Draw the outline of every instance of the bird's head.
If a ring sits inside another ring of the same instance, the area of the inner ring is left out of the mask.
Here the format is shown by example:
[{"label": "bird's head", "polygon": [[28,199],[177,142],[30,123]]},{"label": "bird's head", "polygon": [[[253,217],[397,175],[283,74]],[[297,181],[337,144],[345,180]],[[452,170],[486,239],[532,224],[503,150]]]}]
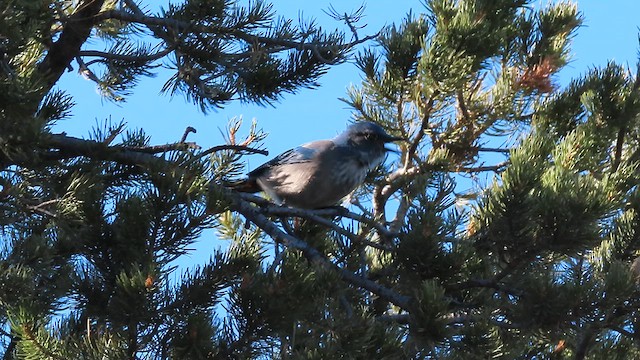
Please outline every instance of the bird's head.
[{"label": "bird's head", "polygon": [[389,150],[384,147],[385,144],[396,141],[404,140],[403,138],[391,136],[379,125],[371,122],[358,122],[351,125],[341,134],[335,138],[336,143],[353,146],[363,149],[367,149],[384,151]]}]

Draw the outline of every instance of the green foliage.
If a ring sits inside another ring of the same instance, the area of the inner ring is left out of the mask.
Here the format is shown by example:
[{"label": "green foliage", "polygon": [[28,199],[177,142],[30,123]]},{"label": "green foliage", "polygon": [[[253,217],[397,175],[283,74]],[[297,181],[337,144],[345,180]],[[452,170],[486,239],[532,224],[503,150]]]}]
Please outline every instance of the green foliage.
[{"label": "green foliage", "polygon": [[[87,140],[49,133],[52,124],[72,115],[74,99],[53,87],[64,70],[74,64],[112,100],[123,101],[136,83],[163,65],[174,71],[163,90],[182,93],[204,111],[237,100],[268,104],[302,87],[313,87],[329,65],[343,62],[352,46],[340,32],[325,33],[315,22],[295,22],[277,17],[272,5],[262,1],[188,0],[155,12],[127,1],[9,1],[0,5],[0,248],[0,337],[5,359],[199,359],[328,358],[373,359],[428,358],[440,359],[636,358],[639,326],[640,203],[637,172],[640,150],[638,81],[625,67],[612,63],[593,69],[559,90],[553,77],[570,59],[569,42],[582,20],[575,4],[561,1],[541,7],[524,0],[428,0],[423,14],[409,14],[402,22],[381,30],[374,45],[359,52],[355,63],[364,76],[361,86],[352,86],[344,100],[353,110],[355,119],[378,122],[391,134],[408,140],[398,145],[399,159],[377,167],[353,196],[357,214],[336,208],[312,212],[275,206],[224,187],[243,174],[243,155],[260,147],[266,135],[252,122],[244,137],[241,118],[231,120],[225,132],[226,145],[203,151],[186,141],[154,147],[143,130],[124,131],[124,124],[104,124]],[[178,273],[173,261],[189,253],[193,242],[214,237],[225,243],[204,263]],[[363,9],[351,15],[332,14],[356,31]]]}]

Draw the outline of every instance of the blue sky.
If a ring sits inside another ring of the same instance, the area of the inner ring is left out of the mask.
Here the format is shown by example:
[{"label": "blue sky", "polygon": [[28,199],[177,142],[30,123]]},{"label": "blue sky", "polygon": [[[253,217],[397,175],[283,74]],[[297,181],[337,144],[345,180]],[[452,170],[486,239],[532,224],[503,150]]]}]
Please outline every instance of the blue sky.
[{"label": "blue sky", "polygon": [[[146,79],[139,84],[125,103],[116,105],[101,98],[94,84],[73,72],[65,73],[58,86],[72,94],[77,104],[73,110],[73,117],[58,124],[54,131],[64,131],[73,136],[86,136],[96,124],[110,118],[114,121],[124,120],[130,128],[142,128],[151,136],[154,144],[177,141],[187,126],[194,126],[199,132],[190,136],[190,140],[196,141],[205,148],[224,142],[217,128],[223,128],[229,119],[235,116],[242,116],[247,122],[254,118],[270,135],[266,142],[267,148],[273,155],[305,141],[333,136],[344,128],[351,115],[345,104],[337,99],[345,96],[347,87],[352,84],[359,85],[361,77],[351,62],[332,68],[320,81],[321,87],[313,90],[303,89],[296,94],[288,94],[274,107],[234,103],[221,110],[204,115],[194,105],[187,103],[181,95],[172,97],[158,93],[168,75],[161,73],[155,78]],[[594,66],[604,66],[609,59],[628,64],[635,71],[636,56],[638,49],[637,37],[640,24],[640,3],[635,0],[604,1],[599,0],[584,0],[577,3],[585,18],[585,24],[574,39],[573,60],[555,81],[562,86],[567,84],[569,80]],[[274,0],[274,7],[277,13],[297,20],[300,10],[305,17],[314,17],[324,28],[333,28],[341,26],[322,12],[332,4],[340,11],[348,11],[362,5],[361,1],[319,1]],[[419,14],[424,8],[419,0],[371,0],[366,3],[366,17],[362,20],[369,25],[363,30],[364,34],[373,33],[386,24],[398,23],[410,9]],[[267,160],[260,155],[253,155],[249,159],[252,168]],[[533,6],[540,6],[547,1],[534,2]]]},{"label": "blue sky", "polygon": [[[102,99],[96,90],[95,84],[83,78],[75,72],[65,73],[58,85],[74,97],[76,104],[70,119],[59,122],[54,128],[54,132],[64,132],[73,136],[86,137],[95,125],[109,119],[115,122],[126,121],[129,129],[143,128],[154,144],[177,142],[187,126],[194,126],[198,132],[189,136],[189,141],[195,141],[204,148],[224,143],[219,129],[225,127],[229,118],[242,115],[248,126],[253,117],[269,135],[264,144],[270,152],[270,157],[299,144],[312,140],[331,137],[343,130],[351,115],[345,104],[338,99],[346,96],[346,90],[351,84],[358,85],[362,77],[351,62],[330,69],[320,81],[321,87],[314,90],[304,89],[293,95],[289,94],[273,107],[265,107],[235,103],[215,112],[205,115],[199,112],[198,107],[187,102],[179,95],[173,98],[158,93],[169,75],[161,73],[156,77],[142,81],[125,103],[117,105]],[[634,73],[637,60],[640,4],[637,0],[606,1],[602,0],[584,0],[576,2],[586,21],[574,39],[572,61],[555,80],[561,86],[565,86],[573,78],[593,67],[604,66],[609,60],[628,65]],[[317,1],[273,0],[274,8],[279,15],[297,20],[300,10],[305,18],[313,17],[325,28],[331,29],[341,26],[323,12],[332,4],[339,12],[347,12],[360,6],[363,1]],[[386,24],[399,23],[411,9],[416,15],[424,11],[424,7],[419,0],[368,0],[366,4],[364,23],[369,24],[361,33],[370,35]],[[259,155],[247,156],[248,166],[253,169],[269,158]],[[208,258],[211,253],[211,245],[200,244],[197,257]],[[531,3],[537,7],[546,4],[546,0]],[[103,50],[96,45],[85,49]]]}]

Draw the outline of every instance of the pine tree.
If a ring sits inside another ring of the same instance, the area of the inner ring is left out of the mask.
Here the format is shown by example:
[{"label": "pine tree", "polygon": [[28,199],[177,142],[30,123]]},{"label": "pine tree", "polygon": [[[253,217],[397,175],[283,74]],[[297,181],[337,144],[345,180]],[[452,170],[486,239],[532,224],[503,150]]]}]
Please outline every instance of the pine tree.
[{"label": "pine tree", "polygon": [[[257,320],[246,322],[240,316],[225,318],[239,310],[222,311],[261,268],[265,256],[259,245],[263,235],[257,229],[235,231],[236,222],[219,217],[228,206],[227,197],[216,183],[241,171],[239,160],[241,154],[266,151],[255,148],[264,137],[254,126],[245,140],[236,135],[238,123],[230,124],[228,144],[204,150],[185,140],[190,130],[175,144],[151,145],[149,137],[141,131],[125,131],[124,123],[97,129],[92,139],[81,139],[51,132],[52,123],[72,115],[74,99],[54,87],[64,72],[73,69],[95,82],[102,95],[111,101],[124,102],[140,80],[155,74],[154,69],[162,65],[172,72],[162,91],[183,95],[204,112],[233,102],[274,103],[285,93],[318,86],[316,81],[330,66],[344,62],[352,48],[372,37],[357,37],[357,14],[338,17],[353,26],[355,41],[348,42],[342,32],[326,32],[312,21],[294,22],[277,16],[271,4],[262,1],[190,0],[155,11],[153,2],[94,0],[70,1],[51,0],[7,1],[0,3],[0,238],[0,316],[3,359],[26,358],[37,359],[250,358],[272,343],[269,327]],[[210,261],[171,283],[173,264],[205,230],[215,227],[234,241],[230,248],[216,252]]]},{"label": "pine tree", "polygon": [[[254,124],[243,139],[239,121],[229,124],[226,144],[202,151],[187,141],[153,146],[144,132],[124,131],[124,124],[96,130],[92,140],[51,133],[51,123],[71,115],[73,99],[53,87],[66,69],[76,65],[112,101],[125,101],[135,84],[163,60],[176,72],[163,89],[184,94],[204,111],[238,100],[268,104],[301,87],[312,87],[328,66],[344,61],[351,48],[368,38],[345,43],[344,34],[323,32],[312,23],[297,28],[287,21],[275,21],[271,6],[258,1],[242,7],[230,1],[191,0],[155,15],[132,1],[10,1],[0,6],[0,222],[3,247],[0,256],[0,312],[4,358],[57,359],[245,359],[254,358],[331,359],[476,358],[627,359],[637,357],[639,248],[637,237],[640,208],[638,188],[640,81],[621,65],[609,62],[560,89],[553,77],[568,62],[571,38],[583,20],[574,4],[560,1],[538,9],[525,0],[428,0],[423,13],[382,30],[372,46],[355,57],[364,80],[344,97],[356,120],[374,121],[407,141],[399,145],[399,155],[374,171],[351,199],[352,207],[310,211],[274,205],[261,198],[236,193],[222,185],[242,175],[242,156],[258,151],[264,136]],[[171,266],[205,230],[212,228],[231,245],[217,251],[210,261],[170,283]],[[84,45],[94,36],[102,37],[106,51],[89,50]],[[351,26],[359,14],[344,16],[333,14]]]}]

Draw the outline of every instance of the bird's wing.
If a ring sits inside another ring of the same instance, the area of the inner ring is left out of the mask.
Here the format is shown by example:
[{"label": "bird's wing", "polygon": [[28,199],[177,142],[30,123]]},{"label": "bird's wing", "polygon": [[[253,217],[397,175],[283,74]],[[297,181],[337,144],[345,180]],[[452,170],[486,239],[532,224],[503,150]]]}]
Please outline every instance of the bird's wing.
[{"label": "bird's wing", "polygon": [[334,146],[333,142],[329,140],[321,140],[308,143],[286,151],[258,167],[249,173],[249,177],[259,176],[266,170],[272,167],[285,164],[292,164],[309,162],[316,158],[320,152]]}]

